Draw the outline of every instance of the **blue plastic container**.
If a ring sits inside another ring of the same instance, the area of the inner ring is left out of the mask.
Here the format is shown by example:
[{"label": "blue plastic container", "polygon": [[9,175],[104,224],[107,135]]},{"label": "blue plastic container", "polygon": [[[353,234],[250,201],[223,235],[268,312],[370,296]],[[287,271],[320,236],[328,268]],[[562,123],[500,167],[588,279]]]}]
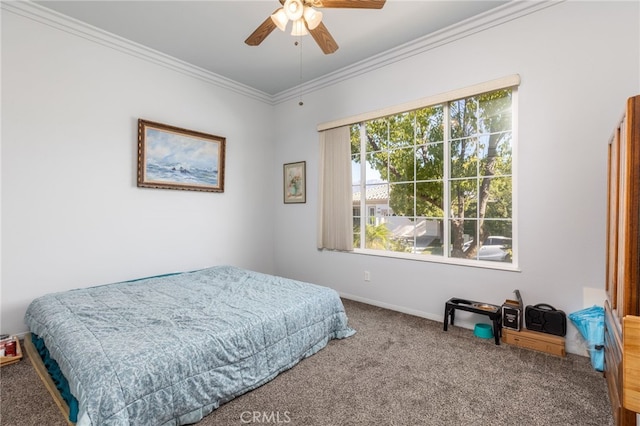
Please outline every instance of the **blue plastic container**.
[{"label": "blue plastic container", "polygon": [[493,335],[492,326],[489,324],[479,323],[475,325],[474,330],[474,334],[476,337],[488,339],[493,337]]}]

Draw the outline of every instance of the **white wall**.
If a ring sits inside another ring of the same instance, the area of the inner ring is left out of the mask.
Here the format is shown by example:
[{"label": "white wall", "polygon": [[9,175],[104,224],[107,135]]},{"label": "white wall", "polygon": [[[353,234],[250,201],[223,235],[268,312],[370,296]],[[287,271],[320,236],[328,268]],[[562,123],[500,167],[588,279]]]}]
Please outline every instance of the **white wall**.
[{"label": "white wall", "polygon": [[[454,296],[499,304],[519,289],[526,304],[549,303],[569,314],[593,303],[593,288],[604,299],[606,166],[607,142],[616,121],[621,115],[626,98],[640,93],[640,61],[639,4],[635,2],[565,2],[430,50],[304,96],[304,107],[298,107],[296,99],[277,105],[277,153],[274,174],[285,162],[307,160],[308,198],[306,205],[276,205],[276,273],[337,288],[344,296],[442,321],[445,301]],[[516,73],[520,75],[517,195],[520,273],[333,252],[320,252],[315,249],[317,206],[317,124],[418,99]],[[576,329],[570,325],[567,344],[569,352],[584,353],[584,345]],[[457,317],[465,327],[486,319],[465,313]],[[370,270],[371,282],[363,282],[363,270]]]},{"label": "white wall", "polygon": [[[603,291],[604,273],[606,142],[627,98],[640,92],[640,11],[637,2],[566,2],[457,40],[304,95],[302,108],[295,98],[272,107],[259,100],[9,12],[2,12],[2,279],[1,332],[16,333],[25,330],[22,317],[30,300],[44,293],[161,273],[228,263],[330,286],[348,297],[440,320],[446,300],[455,295],[499,304],[519,288],[527,304],[547,302],[569,313],[589,304]],[[509,272],[342,253],[316,251],[317,170],[317,124],[433,95],[515,73],[523,77],[519,95],[518,198],[521,272]],[[216,194],[136,188],[136,118],[142,118],[227,137],[227,163],[225,193]],[[282,164],[307,161],[307,204],[282,204]],[[570,331],[569,351],[584,350],[574,328]],[[460,314],[461,324],[471,326],[478,318]],[[371,271],[371,283],[363,282],[363,270]],[[264,182],[273,182],[272,192],[264,191]]]},{"label": "white wall", "polygon": [[[1,328],[3,333],[17,333],[27,330],[22,320],[27,304],[34,298],[45,293],[170,272],[189,270],[226,263],[268,272],[274,271],[272,196],[262,188],[262,182],[274,180],[272,138],[273,106],[264,102],[78,36],[3,10],[2,17],[2,286]],[[137,188],[137,119],[140,118],[226,137],[225,193],[213,193]]]}]

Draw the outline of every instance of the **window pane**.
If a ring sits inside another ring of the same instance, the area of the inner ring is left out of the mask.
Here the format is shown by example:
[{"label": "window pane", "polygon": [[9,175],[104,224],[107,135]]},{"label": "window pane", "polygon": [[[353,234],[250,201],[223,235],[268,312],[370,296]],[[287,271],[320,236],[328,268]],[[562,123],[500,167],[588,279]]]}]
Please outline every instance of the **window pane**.
[{"label": "window pane", "polygon": [[388,118],[382,118],[366,122],[366,148],[367,152],[380,151],[387,148],[388,136]]},{"label": "window pane", "polygon": [[429,246],[437,236],[438,226],[431,221],[421,218],[417,218],[406,216],[392,216],[387,218],[387,223],[388,227],[391,232],[391,240],[389,246],[389,250],[397,252],[414,253],[423,253]]},{"label": "window pane", "polygon": [[414,253],[443,256],[442,243],[443,222],[439,220],[434,220],[426,218],[417,218],[416,223],[416,236]]},{"label": "window pane", "polygon": [[451,142],[451,165],[450,163],[451,170],[450,174],[451,178],[470,177],[478,176],[478,158],[477,153],[478,145],[478,141],[476,137],[466,138]]},{"label": "window pane", "polygon": [[451,188],[450,195],[450,209],[452,217],[461,219],[468,218],[473,218],[477,217],[477,209],[478,179],[466,179],[464,180],[455,180],[450,183]]},{"label": "window pane", "polygon": [[488,185],[488,199],[486,205],[485,218],[506,218],[510,219],[512,216],[512,180],[508,177],[503,178],[494,178],[483,180],[481,185]]},{"label": "window pane", "polygon": [[361,174],[360,159],[359,155],[355,156],[352,156],[351,162],[352,170],[352,185],[360,185],[361,179]]},{"label": "window pane", "polygon": [[478,96],[479,107],[478,108],[478,131],[482,133],[493,133],[512,130],[512,103],[511,101],[512,93],[510,89],[496,91]]},{"label": "window pane", "polygon": [[415,248],[417,234],[416,223],[413,217],[399,216],[394,215],[387,218],[387,227],[390,232],[390,237],[388,243],[388,250],[396,252],[405,252],[410,253],[414,252]]},{"label": "window pane", "polygon": [[454,258],[473,259],[476,257],[476,247],[475,243],[477,234],[477,220],[450,220],[450,242],[449,251]]},{"label": "window pane", "polygon": [[483,223],[483,233],[485,237],[484,239],[485,243],[494,244],[501,243],[494,240],[506,238],[512,239],[512,220],[485,220]]},{"label": "window pane", "polygon": [[437,142],[444,141],[444,110],[441,104],[433,107],[424,108],[416,111],[416,119],[415,130],[416,144],[421,144],[429,142]]},{"label": "window pane", "polygon": [[351,148],[351,152],[352,156],[357,155],[361,152],[360,145],[360,124],[355,124],[350,127],[350,134]]},{"label": "window pane", "polygon": [[494,220],[485,220],[483,224],[482,234],[485,236],[483,242],[477,253],[477,259],[482,260],[504,262],[511,263],[513,256],[512,231],[512,222],[509,220],[502,221]]},{"label": "window pane", "polygon": [[354,212],[357,211],[354,209],[357,209],[359,215],[361,195],[361,189],[360,185],[352,185],[352,196]]},{"label": "window pane", "polygon": [[390,247],[389,249],[396,252],[415,253],[420,254],[424,252],[437,236],[437,225],[432,224],[427,220],[423,218],[416,218],[404,216],[392,216],[387,219],[388,227],[392,234]]},{"label": "window pane", "polygon": [[443,143],[433,143],[416,147],[415,155],[416,167],[416,180],[427,180],[442,179],[444,175],[443,166]]},{"label": "window pane", "polygon": [[[382,184],[378,183],[376,184],[366,185],[366,205],[368,209],[377,205],[384,204],[385,206],[388,204],[389,194],[389,189],[387,184]],[[374,213],[375,215],[375,208]]]},{"label": "window pane", "polygon": [[415,244],[416,233],[415,224],[412,217],[411,218],[404,216],[397,216],[395,215],[388,218],[387,224],[392,236],[393,245],[391,243],[391,250],[398,252],[413,252]]},{"label": "window pane", "polygon": [[415,216],[415,203],[414,205],[415,198],[414,193],[415,185],[412,181],[411,183],[393,184],[389,185],[389,192],[390,196],[389,201],[389,205],[391,209],[391,214],[399,216],[408,216],[412,217]]},{"label": "window pane", "polygon": [[391,150],[389,153],[389,182],[399,182],[414,181],[414,176],[415,162],[414,153],[415,151],[413,147]]},{"label": "window pane", "polygon": [[455,101],[450,103],[450,126],[449,124],[451,140],[467,137],[478,133],[477,128],[477,120],[476,116],[477,104],[477,99],[474,97]]},{"label": "window pane", "polygon": [[480,174],[484,176],[499,175],[508,175],[512,174],[512,133],[508,132],[483,135],[479,137]]},{"label": "window pane", "polygon": [[354,208],[353,225],[353,240],[354,248],[360,248],[360,240],[361,236],[360,231],[360,225],[361,221],[359,213],[359,208],[357,212],[356,212]]},{"label": "window pane", "polygon": [[367,153],[366,182],[370,183],[375,182],[383,182],[388,180],[388,151],[383,152]]},{"label": "window pane", "polygon": [[370,249],[385,250],[389,250],[391,242],[391,233],[384,221],[380,221],[379,223],[367,223],[366,227],[365,244],[366,248]]},{"label": "window pane", "polygon": [[414,126],[415,122],[415,114],[411,112],[408,112],[389,117],[389,143],[388,147],[389,149],[414,146],[415,132]]},{"label": "window pane", "polygon": [[416,183],[416,214],[427,217],[434,218],[444,218],[444,212],[443,208],[444,198],[444,185],[443,181],[433,181],[429,182],[420,182]]}]

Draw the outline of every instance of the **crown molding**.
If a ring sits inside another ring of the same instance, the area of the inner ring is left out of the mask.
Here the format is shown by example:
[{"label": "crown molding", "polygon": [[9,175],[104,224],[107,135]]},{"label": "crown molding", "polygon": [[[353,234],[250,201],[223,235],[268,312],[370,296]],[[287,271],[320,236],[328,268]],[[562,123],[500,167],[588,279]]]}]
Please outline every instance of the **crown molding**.
[{"label": "crown molding", "polygon": [[22,16],[93,42],[214,85],[272,105],[281,103],[337,83],[372,71],[466,37],[563,2],[567,0],[513,0],[497,8],[384,52],[274,95],[271,95],[142,45],[100,29],[27,0],[1,1],[1,9]]},{"label": "crown molding", "polygon": [[344,81],[425,52],[472,35],[552,6],[565,2],[567,0],[514,0],[504,5],[438,31],[404,44],[341,69],[274,95],[273,103],[278,104],[337,83]]},{"label": "crown molding", "polygon": [[273,103],[272,96],[266,93],[240,83],[160,52],[98,28],[29,1],[20,0],[18,1],[1,1],[1,9],[24,17],[90,41],[172,70],[214,85],[269,104]]}]

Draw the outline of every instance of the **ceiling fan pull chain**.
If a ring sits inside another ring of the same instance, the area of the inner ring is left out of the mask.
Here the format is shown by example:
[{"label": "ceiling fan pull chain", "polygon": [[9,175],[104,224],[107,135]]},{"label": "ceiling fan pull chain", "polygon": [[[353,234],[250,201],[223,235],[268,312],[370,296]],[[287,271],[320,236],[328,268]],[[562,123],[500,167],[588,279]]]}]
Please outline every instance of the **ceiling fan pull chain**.
[{"label": "ceiling fan pull chain", "polygon": [[299,69],[299,101],[298,105],[303,107],[302,94],[302,43],[302,39],[300,35],[298,42],[299,46],[299,62],[300,60]]}]

